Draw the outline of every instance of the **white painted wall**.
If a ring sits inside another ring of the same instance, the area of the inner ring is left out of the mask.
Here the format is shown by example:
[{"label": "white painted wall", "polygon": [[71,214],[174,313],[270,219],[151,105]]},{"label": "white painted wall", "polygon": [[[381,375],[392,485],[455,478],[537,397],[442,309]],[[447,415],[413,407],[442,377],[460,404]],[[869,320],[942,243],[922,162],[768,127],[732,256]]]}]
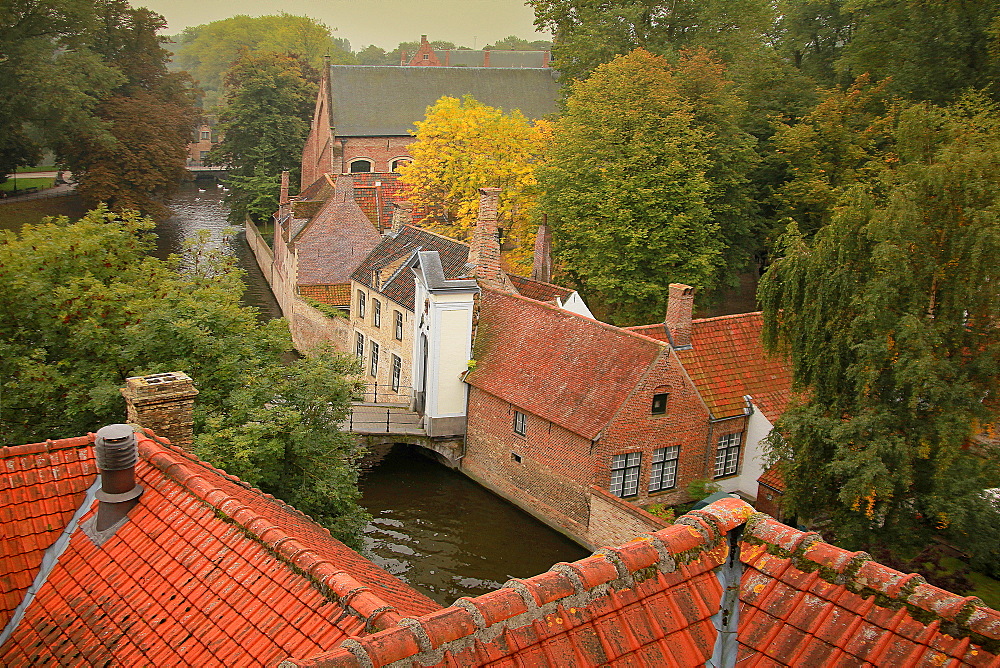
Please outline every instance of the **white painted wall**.
[{"label": "white painted wall", "polygon": [[559,306],[565,310],[594,319],[593,315],[578,292],[574,291],[565,301],[557,299]]},{"label": "white painted wall", "polygon": [[745,497],[751,499],[756,499],[757,493],[757,480],[764,472],[764,456],[762,440],[768,436],[774,426],[755,405],[753,413],[749,418],[746,432],[744,436],[744,451],[739,475],[720,481],[721,492],[738,492]]}]

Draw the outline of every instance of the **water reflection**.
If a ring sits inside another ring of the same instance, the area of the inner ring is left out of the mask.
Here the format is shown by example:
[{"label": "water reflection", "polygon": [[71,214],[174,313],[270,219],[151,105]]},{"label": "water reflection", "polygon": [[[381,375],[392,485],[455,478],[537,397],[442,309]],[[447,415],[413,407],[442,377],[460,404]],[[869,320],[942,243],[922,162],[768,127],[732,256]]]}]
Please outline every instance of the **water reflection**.
[{"label": "water reflection", "polygon": [[443,605],[448,605],[461,596],[476,596],[495,589],[512,577],[528,577],[541,573],[559,561],[571,561],[588,556],[587,551],[464,476],[424,457],[405,445],[396,445],[379,464],[363,474],[361,482],[362,504],[374,517],[364,531],[365,556]]},{"label": "water reflection", "polygon": [[222,184],[209,179],[182,184],[177,194],[168,203],[172,212],[171,217],[159,223],[155,229],[157,240],[154,255],[162,259],[173,253],[182,253],[185,240],[197,236],[198,230],[208,230],[210,234],[210,243],[215,247],[236,258],[239,267],[244,270],[247,288],[242,300],[245,305],[260,308],[261,320],[267,320],[281,316],[280,310],[266,281],[257,264],[240,228],[231,227],[227,221],[228,209],[224,202],[225,190]]}]

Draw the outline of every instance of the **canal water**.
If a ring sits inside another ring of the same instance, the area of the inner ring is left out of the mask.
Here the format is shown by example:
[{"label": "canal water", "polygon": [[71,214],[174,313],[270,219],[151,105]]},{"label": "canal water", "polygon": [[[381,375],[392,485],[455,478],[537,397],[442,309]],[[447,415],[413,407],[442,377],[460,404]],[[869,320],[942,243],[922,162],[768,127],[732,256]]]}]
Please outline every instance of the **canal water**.
[{"label": "canal water", "polygon": [[[463,476],[423,456],[411,446],[398,445],[361,473],[362,504],[374,518],[364,532],[364,555],[444,606],[463,596],[476,596],[496,588],[512,577],[528,577],[543,572],[557,562],[581,559],[589,553],[557,532]],[[170,203],[174,215],[157,226],[159,257],[182,252],[184,241],[203,229],[211,231],[211,244],[234,257],[245,272],[248,289],[243,301],[259,309],[263,318],[280,317],[280,311],[242,233],[227,226],[224,190],[209,180],[185,185]]]}]

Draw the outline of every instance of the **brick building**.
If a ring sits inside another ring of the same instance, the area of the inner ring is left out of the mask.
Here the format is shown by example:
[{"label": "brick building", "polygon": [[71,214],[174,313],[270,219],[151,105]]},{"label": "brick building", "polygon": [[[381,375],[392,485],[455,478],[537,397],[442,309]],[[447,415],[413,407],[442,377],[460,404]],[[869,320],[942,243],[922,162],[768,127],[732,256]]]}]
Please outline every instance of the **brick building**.
[{"label": "brick building", "polygon": [[221,140],[219,134],[215,129],[216,120],[213,118],[203,120],[193,131],[192,141],[188,143],[187,152],[187,165],[198,167],[205,166],[209,151]]},{"label": "brick building", "polygon": [[692,321],[692,290],[684,285],[672,284],[666,324],[640,329],[668,332],[667,341],[606,324],[521,296],[484,287],[481,298],[473,369],[465,379],[470,386],[466,454],[461,466],[474,478],[586,544],[590,533],[593,485],[640,505],[652,502],[677,503],[687,500],[686,483],[698,479],[711,480],[752,500],[756,494],[760,465],[759,442],[786,404],[791,383],[784,365],[765,356],[759,344],[759,313]]},{"label": "brick building", "polygon": [[393,172],[401,162],[411,159],[407,149],[413,138],[414,123],[424,118],[426,109],[441,97],[471,95],[484,104],[501,108],[507,112],[518,109],[528,118],[538,119],[555,112],[559,85],[554,71],[548,68],[420,67],[374,66],[333,66],[325,68],[315,108],[311,131],[303,152],[301,187],[305,189],[326,173]]},{"label": "brick building", "polygon": [[550,66],[551,52],[547,50],[484,50],[462,49],[434,49],[427,39],[427,35],[421,35],[420,45],[411,58],[404,50],[401,54],[400,66],[434,67],[490,67],[513,68],[546,68]]}]

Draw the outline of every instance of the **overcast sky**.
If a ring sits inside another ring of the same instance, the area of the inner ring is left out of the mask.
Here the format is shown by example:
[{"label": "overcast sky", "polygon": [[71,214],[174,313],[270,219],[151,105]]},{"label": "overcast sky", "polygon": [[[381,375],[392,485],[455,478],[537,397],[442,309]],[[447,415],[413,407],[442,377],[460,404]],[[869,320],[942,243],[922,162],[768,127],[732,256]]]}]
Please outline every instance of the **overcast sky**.
[{"label": "overcast sky", "polygon": [[167,34],[175,34],[187,27],[199,25],[241,14],[253,16],[285,13],[307,16],[322,22],[334,29],[334,36],[348,39],[355,51],[371,43],[389,50],[403,41],[417,41],[423,33],[431,40],[445,40],[461,45],[478,48],[513,34],[528,40],[549,39],[549,35],[534,32],[533,11],[520,0],[285,0],[281,4],[266,0],[132,0],[133,6],[144,6],[164,16],[168,23]]}]

